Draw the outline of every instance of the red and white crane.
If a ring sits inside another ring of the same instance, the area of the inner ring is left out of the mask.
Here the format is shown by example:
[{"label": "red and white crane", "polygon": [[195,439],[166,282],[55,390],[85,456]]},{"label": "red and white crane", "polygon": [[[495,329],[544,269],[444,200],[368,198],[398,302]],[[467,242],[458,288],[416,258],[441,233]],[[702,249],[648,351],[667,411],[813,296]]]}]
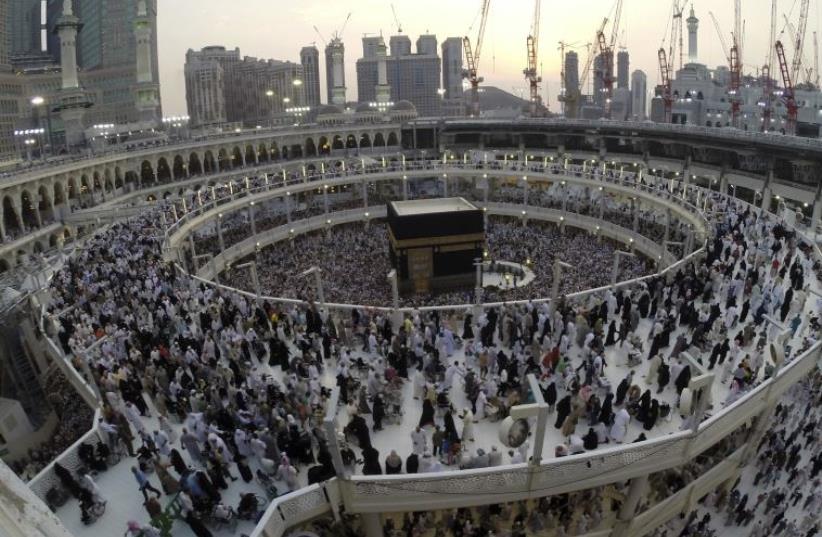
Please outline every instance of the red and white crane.
[{"label": "red and white crane", "polygon": [[780,68],[784,88],[782,97],[785,103],[787,110],[787,114],[785,124],[785,133],[791,135],[795,135],[796,129],[798,111],[790,69],[788,64],[783,45],[781,41],[777,41],[775,45],[775,49]]}]

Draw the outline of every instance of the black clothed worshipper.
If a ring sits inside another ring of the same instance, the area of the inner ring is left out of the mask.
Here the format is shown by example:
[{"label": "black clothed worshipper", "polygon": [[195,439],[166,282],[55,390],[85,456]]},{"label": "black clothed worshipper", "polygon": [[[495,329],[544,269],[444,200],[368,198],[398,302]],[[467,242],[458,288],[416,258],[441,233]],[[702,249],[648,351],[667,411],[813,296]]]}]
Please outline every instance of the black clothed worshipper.
[{"label": "black clothed worshipper", "polygon": [[557,405],[557,418],[555,422],[555,428],[560,429],[571,411],[571,395],[567,395],[561,399]]}]

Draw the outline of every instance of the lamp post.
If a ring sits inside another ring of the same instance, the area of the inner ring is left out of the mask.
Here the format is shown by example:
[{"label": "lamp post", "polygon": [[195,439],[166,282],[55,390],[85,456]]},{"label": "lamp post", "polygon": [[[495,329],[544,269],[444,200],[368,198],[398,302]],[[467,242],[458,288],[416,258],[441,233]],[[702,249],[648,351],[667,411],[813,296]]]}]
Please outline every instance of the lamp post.
[{"label": "lamp post", "polygon": [[615,250],[614,255],[614,261],[611,278],[611,285],[615,285],[617,281],[619,270],[620,261],[621,257],[635,257],[635,253],[618,250]]},{"label": "lamp post", "polygon": [[559,292],[559,285],[562,269],[570,269],[574,266],[556,259],[553,266],[553,278],[551,294],[551,304],[550,309],[552,313],[556,311],[558,294]]},{"label": "lamp post", "polygon": [[399,310],[399,300],[398,277],[396,269],[392,269],[387,275],[387,278],[391,284],[392,292],[392,302],[393,306],[392,317],[392,324],[394,333],[398,333],[402,322],[402,316]]},{"label": "lamp post", "polygon": [[306,277],[313,274],[315,286],[321,309],[325,309],[325,301],[322,278],[321,277],[321,270],[318,266],[313,266],[308,269],[304,271],[299,274],[300,277]]},{"label": "lamp post", "polygon": [[252,279],[252,283],[254,288],[256,302],[259,307],[261,300],[261,292],[260,285],[258,277],[257,266],[256,261],[252,261],[245,263],[232,267],[235,269],[243,269],[248,268],[250,271]]}]

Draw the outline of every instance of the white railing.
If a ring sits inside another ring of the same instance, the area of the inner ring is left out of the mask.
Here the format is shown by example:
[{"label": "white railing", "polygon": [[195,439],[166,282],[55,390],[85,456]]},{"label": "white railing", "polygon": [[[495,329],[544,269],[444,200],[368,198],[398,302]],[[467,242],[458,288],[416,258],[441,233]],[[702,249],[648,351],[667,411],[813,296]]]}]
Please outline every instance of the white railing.
[{"label": "white railing", "polygon": [[77,470],[84,464],[79,457],[79,449],[82,443],[86,443],[91,445],[95,448],[99,443],[103,442],[103,434],[99,429],[99,425],[101,418],[100,410],[96,409],[94,415],[92,428],[83,435],[33,478],[28,483],[29,488],[42,499],[45,501],[47,493],[52,487],[56,487],[60,488],[60,481],[55,473],[54,468],[55,463],[59,463],[75,475]]}]

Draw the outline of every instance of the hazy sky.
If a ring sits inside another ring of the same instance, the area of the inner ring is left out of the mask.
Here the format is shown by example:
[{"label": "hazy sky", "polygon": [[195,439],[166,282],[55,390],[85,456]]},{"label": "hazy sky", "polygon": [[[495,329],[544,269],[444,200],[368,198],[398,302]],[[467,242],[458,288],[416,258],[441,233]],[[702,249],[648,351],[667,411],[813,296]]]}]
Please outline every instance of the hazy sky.
[{"label": "hazy sky", "polygon": [[[183,67],[186,49],[213,45],[239,47],[243,55],[299,62],[300,47],[316,42],[322,53],[324,43],[314,30],[315,24],[326,40],[339,29],[349,12],[351,16],[343,35],[346,46],[346,78],[349,100],[356,100],[356,79],[355,62],[362,54],[361,39],[365,33],[389,35],[396,33],[390,0],[232,0],[162,0],[159,5],[160,74],[165,115],[177,115],[186,113]],[[522,72],[526,62],[526,38],[530,30],[534,6],[534,0],[492,0],[479,70],[487,83],[510,91],[527,88]],[[613,10],[614,0],[543,0],[539,49],[540,61],[543,66],[543,98],[548,91],[552,110],[558,110],[556,96],[559,89],[560,55],[557,49],[560,40],[581,45],[580,64],[587,55],[584,45],[592,41],[601,21]],[[618,44],[626,46],[631,55],[631,70],[642,69],[648,74],[649,89],[660,80],[656,53],[665,35],[670,33],[671,0],[625,0]],[[476,40],[480,0],[392,0],[404,33],[410,36],[415,47],[417,35],[427,32],[437,35],[440,43],[447,37],[467,35]],[[729,43],[733,23],[733,0],[693,0],[696,16],[700,19],[699,40],[699,60],[713,67],[726,62],[708,11],[714,12]],[[753,72],[767,60],[771,0],[743,0],[743,16],[746,22],[744,56],[745,72]],[[811,5],[805,53],[806,66],[813,62],[812,32],[819,30],[822,17],[822,0],[813,0]],[[779,0],[778,34],[784,27],[782,13],[788,13],[796,24],[799,0]],[[324,65],[320,64],[323,101],[325,97]],[[687,32],[685,28],[684,35],[687,62]]]}]

